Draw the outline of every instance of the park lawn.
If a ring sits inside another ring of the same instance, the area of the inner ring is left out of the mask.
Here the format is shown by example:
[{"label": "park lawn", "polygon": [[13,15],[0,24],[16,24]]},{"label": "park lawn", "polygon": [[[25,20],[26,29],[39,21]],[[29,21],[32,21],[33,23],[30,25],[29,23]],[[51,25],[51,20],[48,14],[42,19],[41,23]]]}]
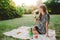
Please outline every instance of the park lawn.
[{"label": "park lawn", "polygon": [[[23,15],[23,17],[19,18],[12,19],[8,20],[0,21],[0,40],[19,40],[21,39],[11,38],[13,37],[8,37],[2,34],[4,32],[9,31],[16,28],[23,26],[27,26],[28,27],[34,26],[36,23],[35,24],[33,18],[34,20],[34,18],[32,14],[28,15]],[[60,15],[51,15],[50,24],[49,23],[49,28],[57,30],[56,31],[57,37],[56,35],[57,40],[59,40],[60,38]]]}]

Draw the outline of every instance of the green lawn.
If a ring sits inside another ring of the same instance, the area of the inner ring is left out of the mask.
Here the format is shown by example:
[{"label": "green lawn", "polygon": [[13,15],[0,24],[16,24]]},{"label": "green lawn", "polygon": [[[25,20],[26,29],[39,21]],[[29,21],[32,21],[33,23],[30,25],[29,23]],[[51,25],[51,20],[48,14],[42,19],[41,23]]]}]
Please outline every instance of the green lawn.
[{"label": "green lawn", "polygon": [[[30,15],[24,15],[23,17],[19,18],[17,18],[9,20],[0,21],[0,40],[19,40],[21,39],[11,38],[13,37],[8,37],[2,34],[4,32],[9,31],[15,28],[17,28],[23,26],[28,26],[29,27],[35,25],[37,23],[34,23],[33,18],[34,18],[32,14]],[[50,24],[49,23],[49,28],[57,30],[56,31],[57,37],[56,35],[57,40],[59,40],[60,36],[60,15],[51,15]]]}]

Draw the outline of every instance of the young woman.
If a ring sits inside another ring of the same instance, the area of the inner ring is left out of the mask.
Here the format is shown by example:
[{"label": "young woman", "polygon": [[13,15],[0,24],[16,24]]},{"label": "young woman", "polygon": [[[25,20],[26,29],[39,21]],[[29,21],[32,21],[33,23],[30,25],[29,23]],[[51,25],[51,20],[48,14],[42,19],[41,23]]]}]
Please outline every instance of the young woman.
[{"label": "young woman", "polygon": [[34,17],[35,21],[37,22],[38,20],[38,26],[33,27],[32,30],[33,34],[46,34],[48,37],[48,26],[50,17],[48,11],[47,12],[47,7],[45,5],[41,5],[39,9],[40,14],[39,12],[39,18],[37,20],[35,15]]}]

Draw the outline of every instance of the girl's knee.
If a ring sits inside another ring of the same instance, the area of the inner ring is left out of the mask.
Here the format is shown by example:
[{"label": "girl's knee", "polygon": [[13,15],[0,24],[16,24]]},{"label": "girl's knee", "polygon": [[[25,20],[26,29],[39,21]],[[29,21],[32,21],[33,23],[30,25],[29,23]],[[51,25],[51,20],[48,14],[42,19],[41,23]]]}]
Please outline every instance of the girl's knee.
[{"label": "girl's knee", "polygon": [[32,28],[32,31],[35,31],[36,29],[37,28]]}]

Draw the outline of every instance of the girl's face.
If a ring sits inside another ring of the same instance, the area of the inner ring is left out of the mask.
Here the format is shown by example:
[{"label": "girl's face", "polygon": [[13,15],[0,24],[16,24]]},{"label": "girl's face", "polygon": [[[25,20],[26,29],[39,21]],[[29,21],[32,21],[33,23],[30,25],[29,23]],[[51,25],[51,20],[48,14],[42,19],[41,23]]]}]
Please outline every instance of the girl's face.
[{"label": "girl's face", "polygon": [[39,10],[41,14],[43,11],[43,9],[41,8]]}]

